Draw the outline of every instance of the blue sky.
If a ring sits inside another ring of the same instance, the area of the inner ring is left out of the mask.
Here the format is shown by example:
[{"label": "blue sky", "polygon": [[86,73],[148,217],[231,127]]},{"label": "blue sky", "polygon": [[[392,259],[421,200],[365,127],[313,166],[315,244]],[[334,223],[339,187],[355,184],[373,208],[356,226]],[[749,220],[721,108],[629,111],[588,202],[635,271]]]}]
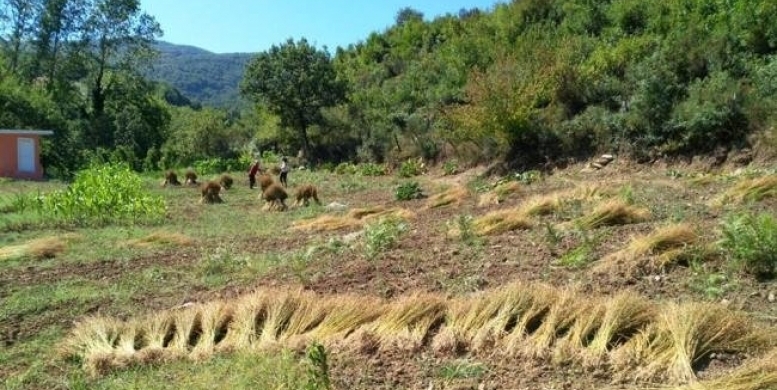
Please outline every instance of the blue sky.
[{"label": "blue sky", "polygon": [[288,38],[298,39],[304,37],[318,47],[327,46],[332,53],[337,46],[346,46],[364,39],[373,31],[382,31],[393,23],[398,10],[409,6],[423,13],[426,20],[448,13],[457,13],[460,9],[477,7],[483,10],[491,9],[499,0],[273,0],[140,0],[144,11],[155,17],[165,32],[161,39],[172,43],[196,46],[217,53],[240,52],[258,52],[266,50],[272,45],[282,43]]}]

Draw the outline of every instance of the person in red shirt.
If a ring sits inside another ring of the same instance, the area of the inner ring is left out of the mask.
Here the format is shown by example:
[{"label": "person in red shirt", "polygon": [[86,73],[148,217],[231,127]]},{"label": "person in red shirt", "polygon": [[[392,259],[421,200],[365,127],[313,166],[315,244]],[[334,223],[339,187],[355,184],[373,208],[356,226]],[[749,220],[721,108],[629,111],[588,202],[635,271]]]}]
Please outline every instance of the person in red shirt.
[{"label": "person in red shirt", "polygon": [[260,164],[258,160],[254,160],[253,164],[250,167],[248,172],[249,180],[249,189],[253,189],[256,184],[256,176],[261,170]]}]

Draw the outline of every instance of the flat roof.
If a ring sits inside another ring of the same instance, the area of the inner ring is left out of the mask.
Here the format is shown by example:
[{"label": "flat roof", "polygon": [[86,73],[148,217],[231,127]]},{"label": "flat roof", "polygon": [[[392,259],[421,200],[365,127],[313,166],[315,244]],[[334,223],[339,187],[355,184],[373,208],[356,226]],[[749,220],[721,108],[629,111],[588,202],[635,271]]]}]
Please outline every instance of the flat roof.
[{"label": "flat roof", "polygon": [[6,129],[0,129],[0,134],[4,134],[25,135],[53,135],[54,132],[51,130],[26,130]]}]

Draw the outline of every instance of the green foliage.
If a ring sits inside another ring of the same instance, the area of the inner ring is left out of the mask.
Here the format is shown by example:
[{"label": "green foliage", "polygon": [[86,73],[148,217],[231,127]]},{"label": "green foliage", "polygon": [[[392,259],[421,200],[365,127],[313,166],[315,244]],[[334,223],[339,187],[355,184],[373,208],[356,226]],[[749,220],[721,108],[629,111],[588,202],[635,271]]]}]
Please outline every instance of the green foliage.
[{"label": "green foliage", "polygon": [[273,45],[268,51],[259,54],[248,63],[241,86],[241,93],[254,102],[264,104],[273,114],[277,115],[283,128],[289,128],[293,130],[307,157],[312,155],[308,133],[308,126],[323,124],[322,109],[334,106],[345,99],[345,85],[338,79],[328,51],[316,49],[303,38],[296,42],[290,39],[280,46]]},{"label": "green foliage", "polygon": [[334,173],[339,174],[337,175],[352,174],[356,174],[358,170],[357,166],[351,163],[345,162],[338,164],[334,169]]},{"label": "green foliage", "polygon": [[329,371],[327,353],[323,345],[316,342],[314,342],[307,348],[306,355],[309,364],[307,374],[307,381],[304,388],[306,390],[327,390],[331,389],[331,383],[329,375]]},{"label": "green foliage", "polygon": [[440,370],[440,375],[443,379],[450,380],[460,379],[479,378],[483,376],[487,371],[486,366],[480,363],[476,363],[465,360],[454,360],[443,365]]},{"label": "green foliage", "polygon": [[387,169],[385,165],[372,163],[362,163],[357,166],[359,174],[363,176],[381,176],[386,175]]},{"label": "green foliage", "polygon": [[394,246],[401,236],[408,228],[407,224],[400,219],[396,218],[382,218],[378,221],[367,225],[364,230],[364,241],[365,255],[368,259],[372,259],[380,253],[389,249]]},{"label": "green foliage", "polygon": [[719,145],[736,145],[742,142],[747,132],[747,120],[743,111],[743,101],[744,91],[740,85],[741,81],[735,79],[725,72],[716,72],[706,78],[692,82],[688,87],[688,97],[674,109],[668,125],[674,134],[672,139],[667,139],[668,146],[683,151],[709,152]]},{"label": "green foliage", "polygon": [[[178,45],[160,41],[156,43],[155,48],[160,52],[159,56],[155,61],[155,66],[145,71],[148,78],[154,80],[164,82],[173,86],[183,97],[208,106],[226,108],[237,107],[243,104],[239,95],[238,86],[242,78],[245,67],[253,55],[246,53],[233,53],[219,54],[188,46]],[[185,102],[177,106],[194,104]]]},{"label": "green foliage", "polygon": [[52,222],[83,226],[117,224],[128,225],[160,222],[164,218],[166,206],[162,198],[148,193],[144,188],[141,178],[125,164],[108,164],[91,167],[77,173],[74,181],[66,189],[36,196],[32,202],[18,202],[17,207],[28,207],[40,214],[51,218]]},{"label": "green foliage", "polygon": [[402,162],[396,174],[400,177],[407,178],[417,176],[423,174],[425,171],[425,165],[421,159],[412,159]]},{"label": "green foliage", "polygon": [[201,175],[216,174],[224,172],[241,171],[244,166],[248,167],[248,164],[241,164],[238,159],[211,158],[197,161],[193,164],[194,171]]},{"label": "green foliage", "polygon": [[457,216],[455,220],[456,229],[459,234],[459,238],[462,244],[469,247],[477,247],[482,245],[483,241],[481,237],[476,234],[474,230],[473,223],[474,218],[470,215],[460,214],[462,215]]},{"label": "green foliage", "polygon": [[414,181],[409,181],[399,185],[395,191],[395,199],[401,201],[406,201],[415,199],[419,199],[423,197],[423,193],[421,188],[418,182]]},{"label": "green foliage", "polygon": [[759,215],[747,214],[740,214],[729,216],[722,224],[722,232],[723,236],[719,244],[730,261],[740,270],[757,275],[773,275],[777,269],[777,219],[771,215],[764,213]]},{"label": "green foliage", "polygon": [[443,169],[444,175],[448,176],[457,174],[461,171],[460,170],[458,163],[454,160],[448,160],[443,163]]}]

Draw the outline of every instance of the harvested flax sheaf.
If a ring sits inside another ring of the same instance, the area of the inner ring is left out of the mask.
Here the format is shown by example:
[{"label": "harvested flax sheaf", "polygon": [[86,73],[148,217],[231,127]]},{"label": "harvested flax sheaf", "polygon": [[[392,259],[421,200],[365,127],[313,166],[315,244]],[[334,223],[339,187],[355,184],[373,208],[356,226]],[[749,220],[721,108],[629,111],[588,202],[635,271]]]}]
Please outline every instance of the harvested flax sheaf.
[{"label": "harvested flax sheaf", "polygon": [[[428,348],[439,354],[498,353],[506,359],[532,359],[545,364],[567,365],[572,364],[608,373],[614,381],[635,383],[644,387],[671,384],[687,389],[768,389],[776,383],[774,356],[777,351],[777,331],[755,324],[752,318],[719,305],[707,304],[656,303],[631,293],[624,293],[611,297],[595,297],[569,289],[560,289],[537,283],[515,283],[467,297],[449,299],[433,294],[407,296],[391,302],[357,296],[322,296],[311,292],[266,290],[249,294],[232,302],[217,301],[159,313],[126,322],[108,318],[91,318],[77,324],[66,341],[65,354],[81,358],[86,370],[95,375],[131,365],[185,358],[196,360],[206,359],[214,354],[235,351],[285,348],[300,350],[313,342],[321,343],[334,353],[356,354],[382,350],[420,351]],[[697,366],[714,353],[734,354],[745,363],[740,368],[733,367],[717,377],[708,373],[704,383],[697,380]]]},{"label": "harvested flax sheaf", "polygon": [[593,268],[593,273],[611,273],[614,268],[628,275],[635,275],[643,271],[656,271],[664,269],[684,256],[698,240],[698,236],[692,227],[686,224],[664,226],[647,235],[634,238],[625,248],[610,254],[601,259]]}]

